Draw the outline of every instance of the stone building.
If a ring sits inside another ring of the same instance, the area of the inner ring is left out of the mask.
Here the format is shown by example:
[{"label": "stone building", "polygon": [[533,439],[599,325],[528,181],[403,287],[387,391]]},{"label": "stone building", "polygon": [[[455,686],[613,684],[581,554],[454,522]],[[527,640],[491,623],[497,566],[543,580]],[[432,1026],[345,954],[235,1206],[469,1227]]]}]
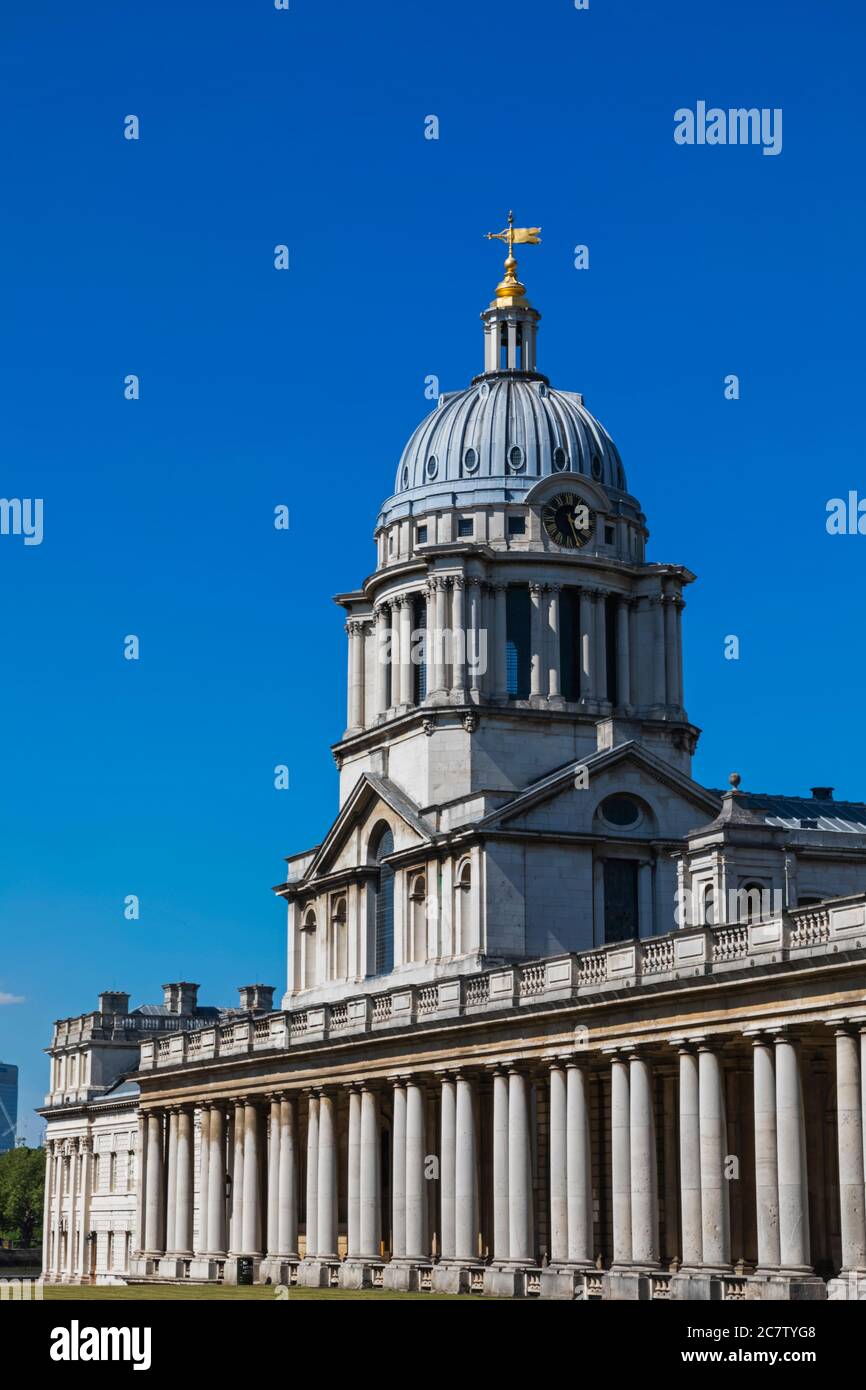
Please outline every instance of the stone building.
[{"label": "stone building", "polygon": [[569,1298],[805,1298],[862,1296],[866,1284],[863,1053],[866,1018],[866,805],[837,802],[826,786],[801,799],[704,788],[690,773],[699,732],[686,713],[682,657],[683,592],[694,577],[683,565],[647,559],[648,526],[613,441],[575,392],[556,390],[537,368],[538,312],[529,305],[510,247],[505,275],[483,315],[484,369],[465,390],[444,395],[407,444],[376,525],[377,567],[358,589],[338,595],[348,634],[347,728],[333,750],[340,776],[340,811],[321,843],[292,857],[276,892],[288,905],[287,988],[277,1011],[266,987],[250,987],[235,1015],[141,1041],[137,1277],[271,1281]]}]

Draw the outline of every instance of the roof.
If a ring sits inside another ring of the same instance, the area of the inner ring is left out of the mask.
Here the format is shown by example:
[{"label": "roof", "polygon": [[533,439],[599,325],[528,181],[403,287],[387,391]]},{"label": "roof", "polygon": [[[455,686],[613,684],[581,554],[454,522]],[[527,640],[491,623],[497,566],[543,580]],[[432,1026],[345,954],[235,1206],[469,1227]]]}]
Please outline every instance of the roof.
[{"label": "roof", "polygon": [[165,1005],[143,1004],[130,1012],[129,1018],[138,1015],[153,1017],[169,1017],[174,1018],[183,1017],[193,1019],[217,1019],[221,1013],[217,1007],[203,1006],[195,1009],[191,1014],[181,1015]]},{"label": "roof", "polygon": [[[737,821],[786,829],[814,829],[828,832],[866,834],[866,803],[837,801],[829,798],[796,797],[767,793],[754,793],[738,791],[733,798],[738,812]],[[716,795],[723,797],[722,791],[715,791]]]}]

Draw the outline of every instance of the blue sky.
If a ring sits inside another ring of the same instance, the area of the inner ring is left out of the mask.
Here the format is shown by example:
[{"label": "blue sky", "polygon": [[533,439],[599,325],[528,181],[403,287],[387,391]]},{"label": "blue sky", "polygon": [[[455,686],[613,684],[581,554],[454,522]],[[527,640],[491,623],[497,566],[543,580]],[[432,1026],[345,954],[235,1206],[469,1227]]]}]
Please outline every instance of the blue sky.
[{"label": "blue sky", "polygon": [[[456,390],[482,367],[480,314],[499,276],[502,249],[483,240],[513,206],[518,223],[543,225],[543,246],[525,249],[520,266],[542,318],[539,364],[558,386],[579,390],[618,443],[630,483],[650,519],[651,558],[687,564],[698,575],[685,612],[687,705],[703,732],[694,774],[714,786],[739,769],[745,788],[796,793],[833,783],[839,797],[866,799],[862,590],[866,537],[825,534],[826,500],[866,488],[862,405],[864,274],[862,12],[857,6],[734,0],[724,6],[534,0],[442,0],[434,6],[293,0],[285,13],[266,0],[34,5],[8,0],[0,62],[2,122],[0,496],[44,498],[44,543],[1,536],[3,757],[0,808],[0,999],[0,1057],[22,1067],[22,1130],[35,1140],[52,1019],[93,1008],[99,989],[119,986],[143,1003],[168,979],[200,980],[204,1002],[235,1002],[235,987],[257,978],[284,987],[284,920],[268,888],[282,877],[282,856],[317,842],[336,810],[337,782],[329,747],[344,727],[345,658],[341,616],[330,595],[356,585],[374,566],[372,527],[408,434],[426,411],[424,377]],[[674,111],[697,104],[782,108],[783,152],[674,144]],[[125,634],[141,637],[141,661],[123,660]],[[126,374],[141,376],[141,400],[122,399]],[[272,530],[274,505],[290,507],[290,531]],[[275,244],[290,246],[291,270],[273,270]],[[273,790],[274,764],[290,766],[290,790]],[[590,270],[573,269],[574,245],[590,246]],[[723,659],[725,635],[741,638],[740,661]],[[124,920],[124,897],[140,896],[140,921]],[[141,139],[122,138],[126,115],[139,115]],[[726,374],[740,376],[740,400],[724,400]],[[429,114],[440,118],[440,140],[423,139]]]}]

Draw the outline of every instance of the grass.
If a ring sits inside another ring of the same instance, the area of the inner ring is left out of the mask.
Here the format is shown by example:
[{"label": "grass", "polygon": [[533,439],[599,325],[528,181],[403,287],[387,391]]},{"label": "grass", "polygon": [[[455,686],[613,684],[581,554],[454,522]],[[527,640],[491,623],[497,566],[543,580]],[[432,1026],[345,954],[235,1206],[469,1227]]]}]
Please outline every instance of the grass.
[{"label": "grass", "polygon": [[[274,1286],[182,1285],[131,1284],[126,1286],[86,1286],[44,1285],[45,1301],[248,1301],[275,1302]],[[403,1293],[375,1290],[310,1289],[293,1287],[287,1290],[288,1300],[313,1300],[426,1301],[490,1302],[495,1300],[476,1298],[468,1300],[466,1296],[419,1293]]]}]

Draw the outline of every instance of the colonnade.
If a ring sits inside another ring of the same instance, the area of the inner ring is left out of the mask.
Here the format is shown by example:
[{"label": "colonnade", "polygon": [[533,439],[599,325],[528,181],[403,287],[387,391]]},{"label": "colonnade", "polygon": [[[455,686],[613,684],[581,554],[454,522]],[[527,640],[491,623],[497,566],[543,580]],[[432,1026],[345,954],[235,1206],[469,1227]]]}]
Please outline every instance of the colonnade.
[{"label": "colonnade", "polygon": [[[490,1292],[502,1292],[501,1279],[534,1269],[574,1274],[604,1266],[610,1278],[673,1270],[694,1283],[733,1276],[735,1268],[775,1281],[814,1279],[801,1044],[793,1033],[780,1029],[738,1039],[737,1074],[752,1053],[752,1096],[733,1091],[745,1109],[731,1124],[729,1039],[696,1037],[668,1047],[618,1047],[605,1057],[580,1052],[543,1063],[511,1063],[370,1081],[207,1105],[202,1109],[196,1256],[213,1261],[234,1255],[268,1260],[272,1272],[288,1264],[351,1269],[357,1285],[365,1268],[385,1268],[385,1283],[412,1287],[404,1271],[431,1269],[433,1279],[479,1269]],[[187,1106],[146,1113],[144,1252],[154,1258],[192,1256],[192,1111]],[[836,1111],[840,1257],[842,1271],[866,1273],[866,1203],[864,1193],[863,1039],[855,1026],[835,1030]],[[756,1250],[750,1262],[742,1238],[732,1252],[731,1192],[754,1192]],[[748,1146],[741,1143],[741,1122],[751,1133]],[[660,1240],[660,1205],[664,1207],[664,1239]]]},{"label": "colonnade", "polygon": [[[416,704],[418,654],[422,641],[427,660],[423,704],[507,702],[508,584],[458,574],[432,577],[424,587],[378,601],[371,618],[350,617],[345,626],[349,637],[348,686],[348,730],[356,732],[390,714],[404,712]],[[614,707],[627,714],[636,709],[683,709],[681,613],[685,604],[678,594],[623,595],[591,585],[568,586],[576,596],[577,686],[572,695],[593,713]],[[564,586],[558,583],[528,583],[530,610],[529,700],[555,708],[565,703],[562,649]],[[614,605],[615,689],[608,689],[608,605]],[[638,680],[638,645],[654,652],[646,680]],[[368,683],[368,643],[372,643],[374,675]],[[423,620],[416,606],[423,603]]]}]

